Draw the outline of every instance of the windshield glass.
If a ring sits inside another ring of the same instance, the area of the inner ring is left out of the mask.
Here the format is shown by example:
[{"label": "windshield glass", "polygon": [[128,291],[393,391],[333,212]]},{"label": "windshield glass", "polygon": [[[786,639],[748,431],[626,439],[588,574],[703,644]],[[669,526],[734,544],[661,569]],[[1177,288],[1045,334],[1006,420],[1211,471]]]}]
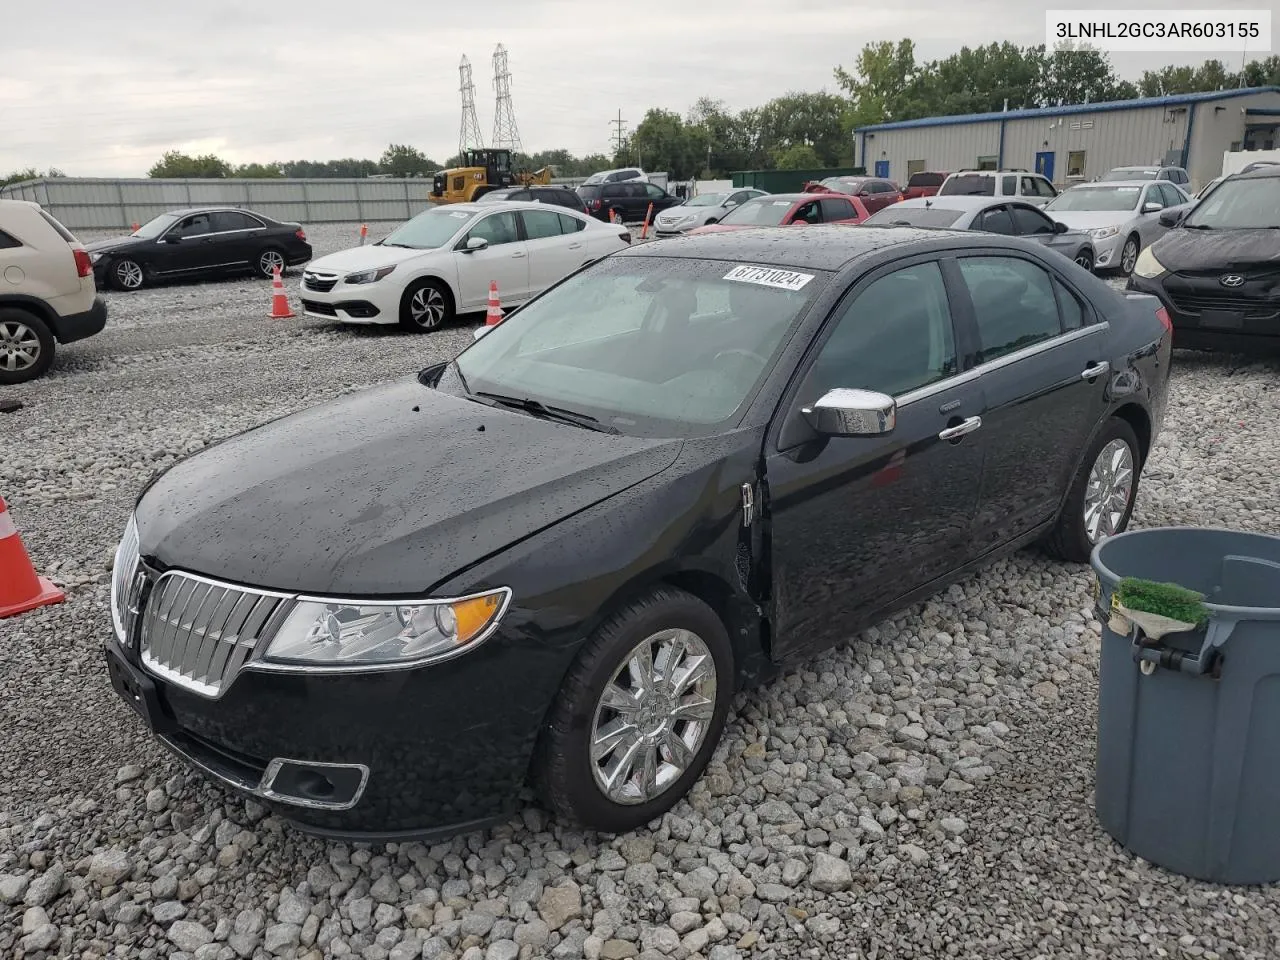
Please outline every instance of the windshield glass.
[{"label": "windshield glass", "polygon": [[1224,180],[1196,206],[1184,222],[1186,226],[1220,229],[1280,229],[1280,178],[1270,177],[1264,179]]},{"label": "windshield glass", "polygon": [[995,189],[995,180],[994,176],[970,175],[955,175],[945,180],[939,191],[939,195],[966,195],[993,196]]},{"label": "windshield glass", "polygon": [[709,194],[701,194],[686,201],[685,206],[695,207],[718,206],[723,203],[728,194],[724,193],[711,193]]},{"label": "windshield glass", "polygon": [[1110,171],[1101,178],[1104,181],[1131,180],[1148,180],[1155,179],[1157,171],[1151,168],[1118,168]]},{"label": "windshield glass", "polygon": [[536,401],[590,416],[626,434],[642,436],[687,436],[714,433],[739,417],[800,313],[826,283],[826,273],[677,258],[622,257],[597,262],[512,314],[457,357],[458,386],[473,394],[487,392]]},{"label": "windshield glass", "polygon": [[166,213],[158,216],[144,224],[131,235],[140,238],[154,238],[159,236],[172,225],[177,222],[179,218],[171,214]]},{"label": "windshield glass", "polygon": [[901,203],[891,205],[874,214],[863,221],[864,225],[880,224],[884,225],[901,224],[923,227],[949,227],[956,223],[961,217],[964,211],[935,207],[905,207]]},{"label": "windshield glass", "polygon": [[1143,188],[1136,186],[1103,187],[1097,186],[1082,186],[1066,190],[1045,206],[1045,210],[1062,211],[1128,211],[1136,209]]},{"label": "windshield glass", "polygon": [[380,244],[387,246],[399,246],[417,249],[434,249],[445,245],[474,215],[471,211],[452,209],[448,207],[437,207],[419,214],[390,233]]},{"label": "windshield glass", "polygon": [[720,220],[721,224],[762,225],[779,226],[793,205],[793,200],[771,200],[757,199],[748,201],[733,209]]}]

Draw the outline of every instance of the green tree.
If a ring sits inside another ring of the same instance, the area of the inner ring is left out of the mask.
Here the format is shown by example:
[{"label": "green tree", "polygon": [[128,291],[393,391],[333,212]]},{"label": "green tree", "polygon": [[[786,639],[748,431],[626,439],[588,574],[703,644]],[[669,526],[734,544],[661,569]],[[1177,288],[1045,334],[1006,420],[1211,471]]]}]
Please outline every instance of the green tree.
[{"label": "green tree", "polygon": [[1040,106],[1103,102],[1120,98],[1116,78],[1106,53],[1085,46],[1073,47],[1062,45],[1044,57],[1044,63],[1038,94]]},{"label": "green tree", "polygon": [[666,171],[675,180],[687,179],[700,171],[705,160],[705,142],[700,129],[687,127],[680,115],[668,110],[651,107],[630,137],[626,155],[633,158],[631,162],[653,171]]},{"label": "green tree", "polygon": [[1249,62],[1245,66],[1243,72],[1243,86],[1250,87],[1280,85],[1280,56],[1274,54],[1263,59]]},{"label": "green tree", "polygon": [[818,166],[837,166],[852,159],[852,141],[848,135],[845,119],[849,109],[848,100],[832,94],[791,92],[767,103],[759,109],[760,142],[775,160],[795,146],[810,145],[819,160]]},{"label": "green tree", "polygon": [[61,178],[67,175],[57,168],[50,168],[46,171],[42,172],[32,166],[0,177],[0,187],[15,183],[19,183],[32,180],[44,179]]},{"label": "green tree", "polygon": [[160,160],[149,169],[148,176],[152,178],[225,178],[232,175],[232,168],[226,161],[212,154],[191,156],[178,151],[167,151]]},{"label": "green tree", "polygon": [[819,168],[829,165],[824,163],[816,150],[808,144],[796,143],[780,150],[775,157],[776,169],[790,170]]},{"label": "green tree", "polygon": [[909,119],[924,115],[928,111],[918,100],[918,85],[920,69],[916,63],[913,41],[904,38],[896,43],[885,41],[865,45],[857,58],[853,72],[849,72],[839,65],[834,71],[837,84],[849,95],[858,125],[887,121]]},{"label": "green tree", "polygon": [[1156,71],[1145,71],[1138,84],[1141,95],[1145,97],[1152,97],[1187,93],[1195,91],[1196,79],[1196,69],[1189,66],[1165,66]]},{"label": "green tree", "polygon": [[1022,48],[1008,41],[975,48],[964,47],[953,55],[927,64],[919,71],[911,96],[911,106],[922,115],[936,114],[947,115],[1000,111],[1007,102],[1009,110],[1038,106],[1037,92],[1044,66],[1043,50],[1037,47]]},{"label": "green tree", "polygon": [[386,149],[378,162],[379,172],[397,177],[424,176],[430,175],[440,169],[439,165],[412,146],[396,144],[391,144]]},{"label": "green tree", "polygon": [[232,174],[235,178],[257,179],[280,178],[284,176],[281,163],[264,164],[254,163],[238,165]]}]

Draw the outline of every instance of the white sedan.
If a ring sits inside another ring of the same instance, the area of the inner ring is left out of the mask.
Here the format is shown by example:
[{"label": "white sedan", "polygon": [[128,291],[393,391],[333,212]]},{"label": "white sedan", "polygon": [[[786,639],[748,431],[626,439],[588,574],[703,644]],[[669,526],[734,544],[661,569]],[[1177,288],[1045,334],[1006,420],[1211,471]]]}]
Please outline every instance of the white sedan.
[{"label": "white sedan", "polygon": [[627,246],[631,236],[627,229],[542,203],[512,201],[482,204],[464,203],[432,207],[398,227],[382,240],[312,260],[306,267],[298,290],[305,315],[356,324],[397,324],[417,332],[432,330],[452,320],[457,315],[486,309],[491,281],[496,283],[504,311],[529,300],[577,269]]}]

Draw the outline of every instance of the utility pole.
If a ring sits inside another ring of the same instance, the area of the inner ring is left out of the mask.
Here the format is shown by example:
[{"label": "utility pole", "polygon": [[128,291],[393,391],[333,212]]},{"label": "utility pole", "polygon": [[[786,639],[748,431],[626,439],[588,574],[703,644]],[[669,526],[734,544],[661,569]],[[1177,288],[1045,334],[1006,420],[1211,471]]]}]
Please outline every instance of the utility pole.
[{"label": "utility pole", "polygon": [[613,137],[615,148],[615,155],[622,151],[625,141],[625,122],[622,117],[622,111],[619,109],[616,119],[609,121],[609,125],[615,127]]}]

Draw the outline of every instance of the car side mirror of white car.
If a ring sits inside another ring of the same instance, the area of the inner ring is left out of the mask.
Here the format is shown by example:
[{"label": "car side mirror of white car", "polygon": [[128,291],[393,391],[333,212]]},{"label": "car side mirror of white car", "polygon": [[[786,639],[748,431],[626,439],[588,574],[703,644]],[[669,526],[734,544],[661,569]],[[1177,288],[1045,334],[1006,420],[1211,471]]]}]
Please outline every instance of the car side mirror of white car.
[{"label": "car side mirror of white car", "polygon": [[487,239],[480,237],[471,237],[466,243],[463,253],[471,253],[485,248],[489,245]]},{"label": "car side mirror of white car", "polygon": [[473,333],[474,340],[478,340],[488,333],[493,327],[486,325],[477,328]]},{"label": "car side mirror of white car", "polygon": [[1142,209],[1144,214],[1156,213],[1164,209],[1164,206],[1160,203],[1149,201],[1143,205]]}]

